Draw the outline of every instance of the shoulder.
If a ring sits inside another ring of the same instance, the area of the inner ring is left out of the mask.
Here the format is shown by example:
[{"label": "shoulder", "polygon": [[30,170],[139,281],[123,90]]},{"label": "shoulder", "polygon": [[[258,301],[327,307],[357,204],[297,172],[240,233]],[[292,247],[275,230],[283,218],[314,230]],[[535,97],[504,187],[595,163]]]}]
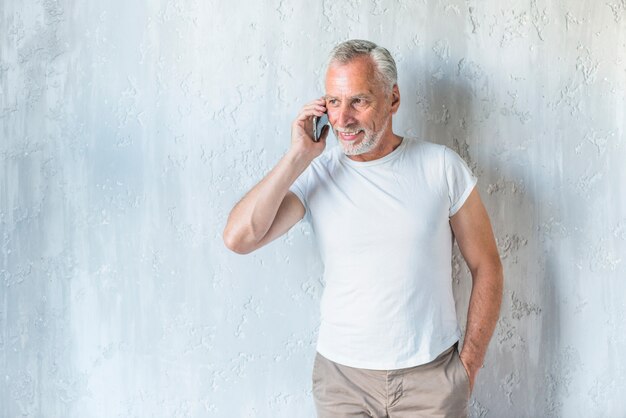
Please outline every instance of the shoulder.
[{"label": "shoulder", "polygon": [[443,163],[444,164],[458,161],[458,160],[462,159],[458,152],[446,145],[440,144],[417,138],[407,138],[409,141],[407,148],[414,154],[416,154],[427,161]]},{"label": "shoulder", "polygon": [[407,143],[406,149],[408,154],[412,160],[417,159],[424,164],[443,164],[445,159],[445,154],[452,150],[446,146],[415,137],[408,137],[404,139]]},{"label": "shoulder", "polygon": [[415,137],[405,137],[404,140],[407,141],[407,149],[414,151],[418,151],[422,153],[441,153],[446,146],[439,144],[423,139]]}]

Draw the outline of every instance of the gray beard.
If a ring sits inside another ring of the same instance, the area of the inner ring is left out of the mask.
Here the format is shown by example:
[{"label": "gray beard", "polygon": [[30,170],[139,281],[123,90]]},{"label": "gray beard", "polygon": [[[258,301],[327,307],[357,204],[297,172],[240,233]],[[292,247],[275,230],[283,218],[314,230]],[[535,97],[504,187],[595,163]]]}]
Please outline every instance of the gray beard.
[{"label": "gray beard", "polygon": [[365,137],[363,141],[356,146],[352,146],[341,141],[340,142],[343,149],[344,154],[353,156],[356,155],[360,155],[368,152],[372,150],[376,146],[380,136],[381,135],[371,134],[368,135],[368,132],[365,132]]},{"label": "gray beard", "polygon": [[369,152],[375,148],[379,143],[389,120],[390,115],[382,124],[383,128],[379,131],[375,132],[370,130],[364,129],[364,138],[362,142],[355,146],[350,145],[345,143],[339,139],[339,135],[335,132],[336,135],[345,155],[351,156],[363,154]]}]

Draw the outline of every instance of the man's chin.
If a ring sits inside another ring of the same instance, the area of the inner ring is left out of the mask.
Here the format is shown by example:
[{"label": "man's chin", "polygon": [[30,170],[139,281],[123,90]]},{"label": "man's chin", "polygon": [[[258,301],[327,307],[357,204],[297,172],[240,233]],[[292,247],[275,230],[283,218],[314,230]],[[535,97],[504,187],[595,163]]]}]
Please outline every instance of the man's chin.
[{"label": "man's chin", "polygon": [[376,147],[377,141],[370,142],[367,137],[364,137],[357,143],[342,141],[340,138],[338,141],[340,144],[344,154],[348,156],[352,156],[361,155],[367,153],[371,151]]},{"label": "man's chin", "polygon": [[364,154],[370,151],[374,147],[364,147],[354,146],[351,144],[346,145],[342,142],[340,141],[341,146],[344,154],[347,156],[354,156]]}]

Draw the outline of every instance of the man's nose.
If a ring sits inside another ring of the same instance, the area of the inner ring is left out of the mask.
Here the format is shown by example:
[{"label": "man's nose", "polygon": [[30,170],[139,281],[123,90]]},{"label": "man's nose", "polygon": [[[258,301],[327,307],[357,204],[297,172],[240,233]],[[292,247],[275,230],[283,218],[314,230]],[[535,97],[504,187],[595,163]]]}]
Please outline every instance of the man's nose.
[{"label": "man's nose", "polygon": [[345,127],[355,122],[353,110],[348,104],[341,104],[339,108],[337,109],[336,114],[336,119],[334,125],[340,127]]}]

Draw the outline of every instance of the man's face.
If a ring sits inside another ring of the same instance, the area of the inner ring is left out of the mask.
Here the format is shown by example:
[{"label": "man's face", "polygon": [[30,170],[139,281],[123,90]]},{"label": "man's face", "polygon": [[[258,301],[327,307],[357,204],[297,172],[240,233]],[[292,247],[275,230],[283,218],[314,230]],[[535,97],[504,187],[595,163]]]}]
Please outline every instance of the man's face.
[{"label": "man's face", "polygon": [[[340,143],[346,155],[360,155],[376,149],[386,134],[391,132],[391,117],[398,107],[392,105],[392,95],[387,93],[377,78],[373,61],[368,57],[359,57],[346,64],[330,64],[326,76],[326,104],[329,120]],[[396,85],[393,91],[397,91]]]}]

